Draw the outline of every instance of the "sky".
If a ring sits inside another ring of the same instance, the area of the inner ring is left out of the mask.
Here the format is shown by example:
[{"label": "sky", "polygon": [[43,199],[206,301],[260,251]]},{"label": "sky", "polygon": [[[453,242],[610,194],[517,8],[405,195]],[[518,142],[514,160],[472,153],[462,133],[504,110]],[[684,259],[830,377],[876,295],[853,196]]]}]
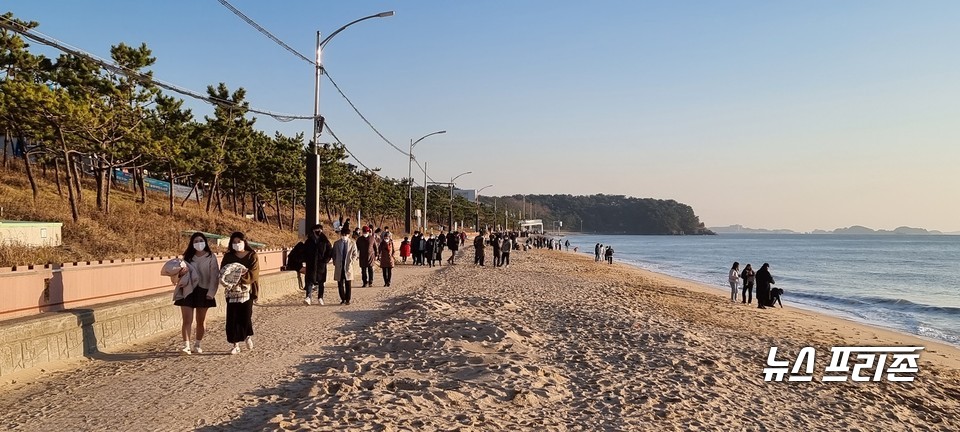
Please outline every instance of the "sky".
[{"label": "sky", "polygon": [[[424,139],[413,152],[435,181],[445,181],[467,170],[456,186],[468,189],[494,184],[484,194],[615,194],[676,200],[690,205],[707,226],[739,225],[804,231],[862,225],[881,230],[905,226],[960,232],[960,56],[955,55],[960,37],[960,2],[830,1],[686,1],[402,1],[231,0],[231,4],[308,58],[314,56],[317,30],[324,36],[354,19],[393,9],[397,15],[360,22],[334,37],[323,52],[324,67],[358,108],[389,141],[405,150],[411,140],[441,129],[449,132]],[[251,107],[281,113],[313,115],[314,68],[257,32],[216,0],[98,0],[3,0],[0,9],[40,23],[39,32],[105,58],[111,45],[147,43],[158,60],[152,70],[158,79],[197,91],[219,82],[246,89]],[[343,143],[365,164],[395,178],[407,177],[408,159],[377,136],[325,79],[321,86],[321,112]],[[311,134],[311,121],[280,122],[260,115],[255,126],[269,133]],[[187,102],[198,118],[213,111],[199,102]]]}]

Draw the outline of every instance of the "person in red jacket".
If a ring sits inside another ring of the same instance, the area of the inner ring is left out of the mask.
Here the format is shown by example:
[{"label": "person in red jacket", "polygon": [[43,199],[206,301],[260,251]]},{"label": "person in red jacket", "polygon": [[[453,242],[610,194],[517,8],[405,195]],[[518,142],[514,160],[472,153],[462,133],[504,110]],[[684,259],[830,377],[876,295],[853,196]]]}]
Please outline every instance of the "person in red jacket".
[{"label": "person in red jacket", "polygon": [[400,255],[402,259],[402,264],[406,264],[408,258],[411,254],[411,244],[408,237],[404,237],[403,241],[401,242],[400,249]]}]

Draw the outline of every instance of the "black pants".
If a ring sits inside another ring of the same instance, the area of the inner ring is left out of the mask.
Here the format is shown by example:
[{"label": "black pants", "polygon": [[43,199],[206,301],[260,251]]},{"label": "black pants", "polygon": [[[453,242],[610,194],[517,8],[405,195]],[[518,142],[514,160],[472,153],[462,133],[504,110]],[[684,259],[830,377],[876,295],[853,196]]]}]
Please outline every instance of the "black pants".
[{"label": "black pants", "polygon": [[362,282],[364,286],[372,285],[374,281],[374,272],[372,266],[361,266]]},{"label": "black pants", "polygon": [[763,306],[771,306],[770,301],[770,285],[765,285],[759,284],[757,287],[757,293],[758,307]]},{"label": "black pants", "polygon": [[412,251],[413,260],[413,264],[416,265],[422,265],[422,255],[423,257],[422,251],[417,250],[413,250],[415,251]]},{"label": "black pants", "polygon": [[482,266],[484,265],[485,258],[484,249],[482,248],[475,248],[475,264],[478,264]]},{"label": "black pants", "polygon": [[453,263],[456,255],[457,251],[456,249],[451,249],[451,254],[448,260],[451,263]]},{"label": "black pants", "polygon": [[[753,295],[753,283],[744,283],[742,290],[742,303],[752,303]],[[749,299],[747,298],[749,294]],[[759,291],[758,296],[759,298]]]},{"label": "black pants", "polygon": [[228,302],[226,313],[226,332],[228,343],[237,343],[242,342],[249,336],[254,336],[252,322],[253,300],[251,299],[245,302],[239,303]]},{"label": "black pants", "polygon": [[341,302],[349,302],[351,298],[351,281],[341,278],[341,280],[338,280],[338,291]]},{"label": "black pants", "polygon": [[600,254],[599,252],[595,254],[595,261],[599,262],[600,260]]},{"label": "black pants", "polygon": [[501,262],[501,253],[500,251],[495,249],[493,252],[493,264],[495,267],[499,267]]},{"label": "black pants", "polygon": [[510,252],[502,252],[501,257],[501,265],[504,266],[509,265],[510,261]]},{"label": "black pants", "polygon": [[392,267],[383,267],[382,270],[383,277],[385,286],[389,286],[391,282],[392,274]]}]

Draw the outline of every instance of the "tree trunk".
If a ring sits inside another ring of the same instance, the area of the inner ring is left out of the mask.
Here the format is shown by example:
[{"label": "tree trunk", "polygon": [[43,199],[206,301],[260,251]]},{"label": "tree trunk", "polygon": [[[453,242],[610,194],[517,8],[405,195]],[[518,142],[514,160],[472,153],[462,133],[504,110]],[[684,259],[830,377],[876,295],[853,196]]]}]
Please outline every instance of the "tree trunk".
[{"label": "tree trunk", "polygon": [[325,210],[328,216],[328,220],[333,220],[333,219],[330,207],[330,203],[328,198],[324,197],[323,202],[324,200],[324,204]]},{"label": "tree trunk", "polygon": [[240,197],[241,207],[241,216],[245,218],[247,213],[246,210],[246,193],[244,192],[245,193],[241,193]]},{"label": "tree trunk", "polygon": [[220,173],[216,173],[213,181],[211,185],[210,191],[207,197],[206,212],[209,213],[212,207],[214,199],[214,195],[218,185]]},{"label": "tree trunk", "polygon": [[279,230],[283,230],[283,226],[281,212],[280,199],[280,195],[279,190],[275,190],[276,212]]},{"label": "tree trunk", "polygon": [[62,198],[63,196],[60,178],[60,171],[59,158],[55,157],[54,160],[54,167],[55,181],[58,195]]},{"label": "tree trunk", "polygon": [[[110,196],[114,179],[114,161],[112,156],[110,162],[107,167],[106,177],[106,181],[104,195],[104,213],[109,215],[110,211]],[[134,185],[136,184],[134,181]]]},{"label": "tree trunk", "polygon": [[30,153],[24,150],[23,159],[27,175],[33,194],[33,199],[35,203],[38,199],[38,187],[35,179],[33,173],[31,164],[29,159]]},{"label": "tree trunk", "polygon": [[78,204],[78,199],[75,198],[74,190],[71,184],[71,174],[75,172],[72,165],[70,152],[68,152],[65,142],[62,130],[57,130],[60,136],[61,148],[65,158],[66,168],[65,166],[68,195],[68,199],[71,210],[73,222],[77,223],[79,219]]},{"label": "tree trunk", "polygon": [[95,167],[96,179],[97,196],[96,201],[97,209],[103,212],[104,208],[104,201],[105,179],[106,170],[102,161],[97,156],[96,169]]},{"label": "tree trunk", "polygon": [[[296,230],[296,197],[297,199],[296,193],[296,189],[290,192],[292,196],[291,199],[291,220],[290,225],[292,229]],[[312,228],[310,227],[305,227],[305,230]]]},{"label": "tree trunk", "polygon": [[[73,182],[67,181],[69,187],[75,188],[76,192],[76,200],[77,204],[82,203],[82,189],[80,179],[80,173],[81,169],[77,165],[82,165],[82,161],[79,160],[81,156],[76,155],[74,161],[68,161],[68,168],[73,176]],[[72,155],[67,152],[65,158],[70,158]],[[64,143],[64,148],[67,148]]]},{"label": "tree trunk", "polygon": [[169,162],[168,166],[169,184],[169,196],[168,194],[169,202],[169,212],[172,217],[174,214],[174,205],[175,201],[174,194],[174,177],[173,164]]},{"label": "tree trunk", "polygon": [[239,215],[238,211],[239,207],[238,208],[237,191],[237,185],[235,177],[233,180],[233,189],[231,192],[232,209],[235,215]]},{"label": "tree trunk", "polygon": [[[138,181],[136,185],[139,190],[140,196],[138,200],[139,203],[146,203],[145,192],[145,176],[143,167],[138,169],[136,168],[133,170],[138,173]],[[170,185],[172,191],[172,180]]]},{"label": "tree trunk", "polygon": [[12,147],[12,135],[9,130],[4,131],[3,153],[3,157],[2,166],[7,169],[8,166],[8,146]]},{"label": "tree trunk", "polygon": [[181,203],[181,207],[185,205],[185,202],[189,200],[191,195],[196,191],[200,183],[198,180],[194,185],[190,192],[188,192],[188,194],[183,200]]},{"label": "tree trunk", "polygon": [[218,213],[218,214],[222,215],[223,213],[223,209],[222,200],[223,196],[225,193],[222,188],[218,186],[217,190],[216,199],[216,209]]}]

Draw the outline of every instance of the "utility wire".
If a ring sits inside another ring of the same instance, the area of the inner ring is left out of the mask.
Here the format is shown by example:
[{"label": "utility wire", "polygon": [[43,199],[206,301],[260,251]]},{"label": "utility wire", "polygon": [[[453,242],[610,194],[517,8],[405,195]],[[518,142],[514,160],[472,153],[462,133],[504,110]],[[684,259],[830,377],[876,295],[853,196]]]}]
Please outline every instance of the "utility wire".
[{"label": "utility wire", "polygon": [[221,4],[258,31],[288,51],[310,64],[315,65],[315,61],[311,60],[288,45],[240,11],[227,1],[225,0],[218,0]]},{"label": "utility wire", "polygon": [[353,102],[346,95],[332,78],[324,67],[317,65],[317,63],[294,49],[264,28],[230,4],[227,0],[219,0],[217,1],[259,32],[299,58],[312,65],[321,68],[321,72],[333,85],[338,92],[347,102],[359,117],[385,142],[393,148],[405,156],[409,156],[409,154],[401,148],[394,144],[387,138],[364,116]]},{"label": "utility wire", "polygon": [[408,153],[393,143],[382,134],[359,110],[356,106],[344,93],[338,85],[332,78],[326,70],[322,71],[327,78],[333,85],[338,92],[347,102],[360,118],[386,143],[405,156],[409,157],[409,153]]},{"label": "utility wire", "polygon": [[[234,102],[198,93],[154,78],[150,75],[120,66],[78,48],[69,45],[35,30],[22,27],[7,19],[2,19],[0,23],[0,27],[14,32],[43,45],[51,47],[72,55],[90,60],[110,71],[130,77],[142,83],[149,83],[173,92],[212,104],[228,107],[235,107]],[[289,122],[294,120],[313,119],[315,116],[301,116],[277,113],[259,109],[247,107],[246,111],[268,116],[282,122]]]}]

